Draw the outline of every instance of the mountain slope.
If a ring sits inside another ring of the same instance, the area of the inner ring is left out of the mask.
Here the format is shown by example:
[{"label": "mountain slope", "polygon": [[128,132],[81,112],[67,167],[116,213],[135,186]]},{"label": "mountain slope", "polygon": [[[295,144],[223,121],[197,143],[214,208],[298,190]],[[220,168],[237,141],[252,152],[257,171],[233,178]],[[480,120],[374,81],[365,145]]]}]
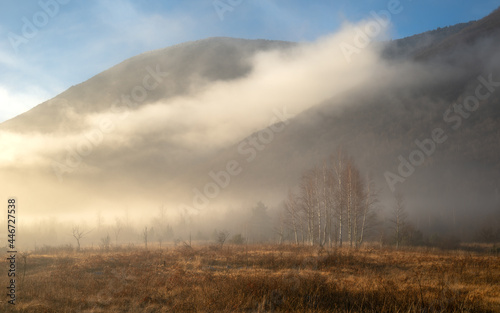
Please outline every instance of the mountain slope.
[{"label": "mountain slope", "polygon": [[[381,197],[390,201],[389,187],[385,175],[388,171],[398,175],[399,156],[408,160],[412,152],[419,149],[415,142],[432,138],[433,129],[442,128],[447,139],[441,144],[437,144],[433,153],[427,157],[422,165],[415,166],[414,174],[394,186],[406,193],[410,212],[444,220],[453,210],[461,224],[474,221],[478,224],[483,223],[483,218],[500,207],[500,87],[489,86],[493,92],[485,99],[479,101],[479,108],[470,112],[457,124],[458,118],[454,104],[463,105],[465,100],[474,95],[482,81],[500,82],[500,35],[493,29],[491,21],[498,21],[498,10],[482,20],[459,25],[447,36],[438,39],[429,46],[443,47],[442,41],[453,51],[413,47],[412,51],[426,51],[426,58],[420,58],[423,54],[417,52],[418,66],[424,73],[409,72],[405,74],[421,76],[419,80],[410,80],[401,76],[389,78],[385,84],[378,82],[344,98],[333,98],[295,117],[282,133],[276,135],[276,139],[263,150],[254,161],[247,164],[235,145],[226,150],[217,162],[197,171],[202,174],[211,168],[221,169],[228,160],[236,159],[244,165],[242,174],[236,178],[230,193],[251,202],[255,192],[249,195],[248,190],[259,190],[258,194],[270,203],[278,203],[288,189],[296,187],[302,173],[313,166],[322,164],[329,155],[341,148],[353,155],[364,171],[370,174],[384,191]],[[446,227],[438,226],[426,225],[431,231],[445,231]],[[201,190],[203,184],[210,181],[205,178],[194,185]],[[412,54],[404,50],[399,52],[411,58]],[[468,229],[468,236],[475,231]]]},{"label": "mountain slope", "polygon": [[493,38],[497,37],[500,30],[500,7],[493,12],[491,14],[480,20],[469,24],[459,31],[436,42],[428,47],[424,48],[415,55],[416,59],[426,59],[452,52],[458,48],[462,48],[467,45],[473,45],[483,39]]},{"label": "mountain slope", "polygon": [[[40,131],[44,132],[69,131],[77,131],[83,126],[79,116],[106,111],[114,105],[119,105],[124,102],[122,96],[124,95],[132,98],[131,93],[136,86],[142,86],[144,78],[152,72],[159,72],[162,80],[160,84],[152,90],[147,90],[147,97],[139,105],[146,105],[160,100],[165,101],[174,97],[186,95],[201,90],[208,82],[233,80],[248,74],[251,69],[247,59],[258,51],[265,51],[273,49],[291,47],[293,43],[279,41],[261,40],[248,40],[218,37],[198,41],[185,43],[163,49],[147,52],[127,60],[103,72],[80,84],[73,86],[56,97],[35,107],[31,110],[1,124],[0,129],[21,132]],[[151,80],[149,84],[154,85],[155,81]]]}]

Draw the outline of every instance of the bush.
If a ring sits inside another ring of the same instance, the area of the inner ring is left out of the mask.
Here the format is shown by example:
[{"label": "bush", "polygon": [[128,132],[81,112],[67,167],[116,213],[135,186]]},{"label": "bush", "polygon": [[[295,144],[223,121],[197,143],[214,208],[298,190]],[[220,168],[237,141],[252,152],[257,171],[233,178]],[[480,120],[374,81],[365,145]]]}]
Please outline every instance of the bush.
[{"label": "bush", "polygon": [[476,240],[480,242],[487,243],[493,243],[499,240],[500,239],[499,237],[500,231],[495,232],[493,228],[491,227],[482,227],[478,232],[476,236]]},{"label": "bush", "polygon": [[105,251],[108,252],[110,247],[111,240],[109,234],[105,237],[101,238],[100,248]]},{"label": "bush", "polygon": [[245,243],[245,238],[240,234],[234,234],[230,240],[230,243],[233,244],[237,245],[241,245]]}]

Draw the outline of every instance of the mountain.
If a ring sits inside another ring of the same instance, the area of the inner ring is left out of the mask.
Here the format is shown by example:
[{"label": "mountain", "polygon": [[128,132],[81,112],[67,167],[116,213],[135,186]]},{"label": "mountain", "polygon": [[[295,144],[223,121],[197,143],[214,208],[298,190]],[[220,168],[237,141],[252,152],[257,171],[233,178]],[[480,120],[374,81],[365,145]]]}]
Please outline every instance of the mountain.
[{"label": "mountain", "polygon": [[[119,214],[126,207],[142,215],[146,209],[165,202],[173,212],[179,208],[194,207],[196,200],[208,208],[246,207],[262,199],[276,209],[289,188],[297,186],[300,175],[340,149],[352,155],[364,173],[371,175],[381,190],[381,201],[389,207],[392,195],[387,173],[401,177],[393,186],[404,191],[411,214],[423,218],[444,219],[452,210],[458,225],[473,221],[479,223],[500,207],[500,93],[496,84],[500,80],[499,41],[499,9],[483,19],[448,27],[386,43],[380,54],[370,48],[351,65],[330,55],[337,52],[341,35],[310,45],[278,41],[212,38],[178,45],[142,54],[127,60],[62,93],[56,97],[0,125],[4,151],[0,172],[4,191],[22,198],[31,214],[43,216],[44,209],[70,215],[97,209]],[[418,154],[423,156],[422,164],[412,166],[415,172],[404,178],[398,167]],[[421,147],[436,135],[435,129],[441,129],[441,142]],[[428,229],[443,227],[438,222],[426,224]],[[476,106],[478,86],[483,86]],[[463,112],[464,104],[474,108]],[[251,139],[259,141],[253,147]]]},{"label": "mountain", "polygon": [[462,23],[451,26],[445,27],[400,39],[389,42],[384,49],[384,56],[389,59],[413,57],[421,51],[437,45],[443,40],[450,37],[471,26],[475,22]]},{"label": "mountain", "polygon": [[466,45],[474,45],[480,40],[498,36],[498,32],[500,31],[500,8],[498,8],[488,16],[478,21],[470,23],[458,31],[445,37],[422,49],[416,55],[416,59],[424,59],[432,57],[438,54],[445,54],[451,52],[458,47]]},{"label": "mountain", "polygon": [[[473,221],[474,226],[486,222],[494,214],[498,222],[500,203],[500,94],[498,90],[500,82],[500,56],[499,52],[500,32],[500,11],[496,10],[490,15],[478,21],[461,24],[390,42],[385,48],[382,55],[396,66],[416,61],[409,72],[400,72],[396,77],[388,78],[387,83],[373,82],[373,86],[365,86],[361,92],[350,94],[348,98],[331,99],[295,117],[279,142],[270,146],[258,164],[249,170],[247,181],[265,181],[267,186],[281,186],[276,192],[283,195],[287,188],[296,186],[302,172],[314,165],[321,165],[327,156],[340,149],[346,150],[353,155],[360,166],[375,179],[379,187],[387,191],[386,206],[391,196],[385,175],[388,171],[397,175],[401,157],[408,161],[412,152],[421,150],[415,141],[422,142],[432,137],[433,130],[440,127],[447,139],[441,144],[435,143],[435,149],[420,165],[414,166],[414,174],[394,185],[405,193],[412,215],[420,219],[445,220],[453,214],[458,226],[433,222],[421,227],[434,231],[446,231],[452,228],[461,229],[456,233],[472,235],[472,228],[462,226]],[[497,87],[489,86],[491,92],[486,99],[476,99],[476,89],[486,81],[493,81]],[[471,105],[467,100],[471,98],[478,100],[478,107],[470,111],[463,109],[464,104]],[[409,79],[403,74],[421,76],[418,80]],[[455,105],[460,105],[464,112],[458,114]],[[246,185],[242,190],[241,197],[245,194]],[[277,175],[276,168],[284,169]],[[270,178],[268,173],[276,174]]]},{"label": "mountain", "polygon": [[[419,149],[415,141],[422,142],[432,137],[433,130],[440,127],[447,139],[441,144],[437,144],[430,157],[426,156],[422,165],[415,166],[414,174],[395,185],[405,193],[411,213],[423,220],[435,220],[421,227],[433,231],[444,231],[459,227],[461,235],[471,235],[474,230],[459,226],[474,221],[474,226],[483,223],[499,211],[500,203],[500,144],[500,95],[496,86],[487,99],[481,100],[479,108],[460,118],[459,126],[454,104],[464,104],[467,98],[475,95],[475,91],[482,81],[500,82],[499,28],[498,10],[482,20],[461,24],[390,42],[382,53],[384,57],[397,66],[413,60],[417,62],[406,75],[422,75],[418,80],[409,79],[400,73],[395,77],[388,78],[387,83],[374,83],[343,98],[332,98],[313,107],[292,119],[284,132],[277,135],[275,140],[259,153],[258,158],[247,165],[235,184],[232,194],[249,202],[254,195],[247,192],[260,186],[259,195],[272,203],[278,202],[276,195],[283,197],[288,188],[296,187],[303,172],[316,165],[320,166],[329,155],[341,149],[349,152],[366,173],[370,173],[381,189],[385,206],[389,206],[391,195],[385,175],[388,171],[397,175],[401,157],[408,161],[411,153]],[[196,173],[208,172],[210,168],[223,168],[226,160],[239,160],[241,164],[246,164],[236,145],[223,152],[217,160]],[[442,225],[441,221],[453,213],[456,225]],[[203,180],[196,185],[203,188]]]},{"label": "mountain", "polygon": [[29,111],[1,124],[0,129],[21,132],[39,131],[48,132],[79,130],[82,126],[79,121],[79,116],[106,111],[124,95],[129,95],[133,88],[142,85],[142,79],[149,73],[148,68],[154,71],[158,68],[161,73],[168,73],[168,77],[162,77],[162,83],[153,90],[148,92],[147,97],[140,105],[145,105],[160,100],[165,100],[199,91],[208,82],[233,80],[243,76],[251,70],[250,65],[245,62],[255,52],[287,47],[295,45],[288,42],[264,40],[248,40],[218,37],[192,42],[185,43],[163,49],[147,52],[129,59],[101,73],[82,83],[72,87],[54,98],[35,107]]}]

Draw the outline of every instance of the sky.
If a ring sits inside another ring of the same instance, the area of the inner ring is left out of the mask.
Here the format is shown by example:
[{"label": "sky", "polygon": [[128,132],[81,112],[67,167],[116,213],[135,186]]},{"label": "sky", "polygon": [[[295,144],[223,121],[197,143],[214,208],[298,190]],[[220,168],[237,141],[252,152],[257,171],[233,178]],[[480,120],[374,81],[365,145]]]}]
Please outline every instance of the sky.
[{"label": "sky", "polygon": [[40,0],[10,1],[2,0],[2,9],[0,13],[0,122],[14,117],[107,69],[126,59],[147,51],[158,49],[184,42],[210,37],[221,36],[253,39],[257,38],[298,42],[312,41],[338,31],[344,23],[354,23],[371,18],[373,12],[387,11],[390,5],[398,1],[399,13],[391,15],[390,35],[394,40],[430,30],[482,18],[500,6],[500,0],[461,1],[453,0],[373,0],[357,1],[347,0],[325,1],[287,0],[171,0]]}]

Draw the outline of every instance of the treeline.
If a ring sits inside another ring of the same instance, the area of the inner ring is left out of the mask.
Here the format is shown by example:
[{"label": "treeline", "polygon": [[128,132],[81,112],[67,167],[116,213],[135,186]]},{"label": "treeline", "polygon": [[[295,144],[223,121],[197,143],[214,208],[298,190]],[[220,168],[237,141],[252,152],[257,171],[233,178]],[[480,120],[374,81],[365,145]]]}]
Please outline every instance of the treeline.
[{"label": "treeline", "polygon": [[[409,220],[403,195],[399,192],[395,192],[393,201],[385,204],[385,214],[379,216],[382,207],[378,199],[379,193],[369,175],[363,175],[351,157],[341,151],[330,156],[319,165],[305,171],[294,189],[289,191],[283,202],[282,209],[275,231],[279,243],[288,242],[311,245],[342,247],[340,246],[359,247],[367,240],[375,242],[385,246],[417,246],[436,247],[444,249],[457,249],[461,247],[461,238],[455,233],[440,234],[434,233],[424,234]],[[485,227],[479,228],[473,242],[494,243],[500,242],[500,227]]]},{"label": "treeline", "polygon": [[340,246],[346,244],[352,247],[359,247],[365,239],[369,229],[376,224],[375,207],[377,200],[377,193],[372,182],[368,177],[364,177],[356,166],[354,160],[346,154],[341,151],[331,156],[320,165],[307,171],[302,175],[298,188],[294,191],[290,190],[284,204],[279,233],[282,241],[288,238],[297,244]]}]

